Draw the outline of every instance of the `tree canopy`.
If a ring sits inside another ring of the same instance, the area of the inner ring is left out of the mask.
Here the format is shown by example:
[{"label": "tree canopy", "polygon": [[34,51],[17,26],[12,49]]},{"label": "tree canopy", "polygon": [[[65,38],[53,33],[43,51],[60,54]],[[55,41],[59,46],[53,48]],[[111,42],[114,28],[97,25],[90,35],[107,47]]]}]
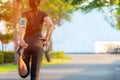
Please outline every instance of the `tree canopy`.
[{"label": "tree canopy", "polygon": [[[47,13],[52,19],[55,24],[59,25],[61,24],[61,20],[65,19],[67,20],[71,20],[71,13],[77,10],[80,10],[85,13],[91,12],[93,10],[104,11],[104,8],[107,8],[112,14],[113,15],[118,15],[113,17],[117,18],[116,19],[117,21],[118,22],[114,25],[118,27],[116,28],[119,29],[120,22],[119,18],[120,12],[120,1],[118,0],[42,0],[41,2],[40,9],[41,9]],[[4,1],[0,0],[0,20],[2,20],[6,21],[6,24],[8,28],[6,29],[10,29],[14,28],[13,25],[15,16],[16,6],[15,8],[16,3],[14,2],[17,0],[9,0],[6,2],[2,2]],[[28,4],[28,0],[22,0],[21,12],[22,12],[28,9],[29,8]],[[114,7],[112,6],[116,6],[114,10],[110,7]]]},{"label": "tree canopy", "polygon": [[[41,9],[47,13],[52,19],[55,24],[60,24],[60,22],[62,19],[71,20],[71,16],[69,15],[73,12],[71,10],[74,8],[72,4],[71,5],[71,0],[67,1],[69,2],[65,2],[62,0],[42,0],[41,2],[40,9]],[[15,19],[13,19],[15,16],[15,12],[16,6],[15,8],[16,3],[15,5],[15,0],[7,0],[9,1],[5,2],[0,1],[0,20],[4,20],[10,23],[14,23],[13,20]],[[21,12],[28,9],[29,8],[28,4],[28,0],[22,0]]]},{"label": "tree canopy", "polygon": [[[8,0],[4,2],[1,0],[0,1],[0,21],[4,21],[6,25],[6,29],[8,29],[5,31],[10,33],[9,34],[13,33],[12,34],[14,33],[15,39],[18,35],[18,30],[20,29],[16,29],[19,27],[17,26],[19,21],[16,23],[16,20],[20,20],[15,17],[19,17],[15,15],[19,15],[20,16],[23,11],[28,10],[29,6],[28,4],[28,0],[20,0],[18,1],[22,1],[22,2],[19,9],[20,13],[18,12],[17,14],[18,3],[17,5],[17,0]],[[42,0],[41,2],[40,9],[44,11],[50,16],[53,21],[55,25],[59,25],[61,24],[61,20],[65,19],[67,20],[71,20],[71,16],[69,15],[73,12],[71,10],[74,8],[72,4],[71,5],[71,0],[67,1],[69,2],[65,2],[62,0]],[[5,35],[2,35],[2,39],[3,37]],[[8,40],[8,41],[12,41],[10,40],[12,39]],[[8,34],[8,33],[7,32],[6,36]],[[16,38],[15,40],[17,40]],[[2,41],[3,43],[3,40]]]},{"label": "tree canopy", "polygon": [[[120,1],[118,0],[42,0],[41,2],[40,9],[41,9],[47,13],[53,20],[55,24],[60,24],[61,20],[65,19],[67,20],[71,20],[71,13],[74,11],[79,9],[80,10],[85,13],[91,12],[93,10],[103,10],[104,7],[107,7],[109,9],[113,6],[117,6],[116,9],[116,14],[120,14]],[[9,0],[6,2],[2,2],[4,1],[0,0],[0,20],[5,20],[7,23],[6,22],[7,26],[13,27],[11,26],[14,20],[13,18],[15,17],[15,8],[16,10],[15,4],[16,6],[15,0]],[[28,9],[29,5],[28,7],[28,0],[22,0],[21,12]]]},{"label": "tree canopy", "polygon": [[114,0],[73,0],[72,3],[76,8],[76,9],[80,9],[85,12],[89,12],[95,9],[100,10],[104,7],[110,7],[114,5],[115,3],[116,5],[116,1]]},{"label": "tree canopy", "polygon": [[[75,10],[80,10],[84,13],[88,13],[94,10],[95,10],[99,11],[103,13],[105,18],[111,26],[119,30],[120,30],[120,0],[72,0],[72,5],[74,6]],[[65,0],[66,2],[69,0]]]}]

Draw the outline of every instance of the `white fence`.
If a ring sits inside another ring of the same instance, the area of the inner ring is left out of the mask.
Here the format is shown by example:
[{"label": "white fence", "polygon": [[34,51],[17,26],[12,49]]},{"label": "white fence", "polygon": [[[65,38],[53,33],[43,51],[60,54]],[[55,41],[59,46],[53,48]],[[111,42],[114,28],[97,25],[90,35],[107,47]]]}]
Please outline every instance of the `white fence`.
[{"label": "white fence", "polygon": [[120,48],[120,41],[96,41],[94,46],[95,48],[95,52],[98,53],[106,53],[111,51],[119,46]]}]

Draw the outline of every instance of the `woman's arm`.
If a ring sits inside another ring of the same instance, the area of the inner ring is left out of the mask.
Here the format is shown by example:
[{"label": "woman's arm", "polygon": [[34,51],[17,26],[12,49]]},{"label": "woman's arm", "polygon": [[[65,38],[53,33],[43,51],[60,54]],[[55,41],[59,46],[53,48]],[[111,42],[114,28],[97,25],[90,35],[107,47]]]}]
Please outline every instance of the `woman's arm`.
[{"label": "woman's arm", "polygon": [[46,23],[47,31],[46,36],[45,37],[47,41],[48,41],[51,35],[54,28],[54,25],[51,19],[50,19],[48,16],[44,18],[44,22]]},{"label": "woman's arm", "polygon": [[25,33],[25,28],[21,28],[20,26],[19,30],[20,28],[20,40],[23,40]]},{"label": "woman's arm", "polygon": [[24,40],[24,38],[26,27],[26,19],[25,18],[21,18],[20,21],[20,29],[19,27],[20,33],[20,44],[19,45],[24,48],[28,47],[27,46],[27,45]]}]

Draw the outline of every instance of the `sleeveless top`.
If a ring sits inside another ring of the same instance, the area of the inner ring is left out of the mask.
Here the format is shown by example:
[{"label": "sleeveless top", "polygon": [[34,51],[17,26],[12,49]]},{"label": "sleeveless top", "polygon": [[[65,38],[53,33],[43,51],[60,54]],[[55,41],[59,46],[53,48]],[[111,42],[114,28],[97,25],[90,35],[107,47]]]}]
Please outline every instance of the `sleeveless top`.
[{"label": "sleeveless top", "polygon": [[41,38],[42,36],[41,32],[42,34],[42,29],[44,20],[44,16],[45,17],[48,15],[44,12],[39,10],[39,12],[38,10],[36,14],[34,13],[30,10],[29,11],[23,12],[22,17],[25,17],[27,20],[26,29],[24,37],[25,42],[29,44],[30,44],[34,45],[32,44],[37,45],[41,44],[40,36]]},{"label": "sleeveless top", "polygon": [[22,17],[25,17],[27,19],[27,23],[26,27],[25,36],[23,37],[41,37],[42,35],[41,34],[44,20],[43,20],[45,16],[46,18],[47,14],[45,12],[41,11],[40,10],[35,13],[34,13],[30,10],[25,12],[22,14]]}]

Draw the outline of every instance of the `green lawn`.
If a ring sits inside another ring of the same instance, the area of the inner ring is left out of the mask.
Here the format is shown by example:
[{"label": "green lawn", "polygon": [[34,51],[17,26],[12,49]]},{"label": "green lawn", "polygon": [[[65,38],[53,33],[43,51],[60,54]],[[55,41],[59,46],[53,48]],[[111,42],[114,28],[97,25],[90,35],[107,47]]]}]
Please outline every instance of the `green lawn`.
[{"label": "green lawn", "polygon": [[16,70],[17,69],[17,65],[15,65],[11,63],[12,64],[6,64],[0,65],[0,72],[5,72],[13,70]]},{"label": "green lawn", "polygon": [[[73,59],[67,57],[63,59],[57,58],[55,60],[55,58],[51,60],[53,61],[49,62],[48,62],[44,59],[43,58],[42,66],[48,66],[53,65],[60,64],[64,63],[69,62]],[[0,73],[3,72],[7,72],[13,70],[17,70],[17,65],[15,65],[11,63],[12,64],[1,64],[0,67]]]}]

